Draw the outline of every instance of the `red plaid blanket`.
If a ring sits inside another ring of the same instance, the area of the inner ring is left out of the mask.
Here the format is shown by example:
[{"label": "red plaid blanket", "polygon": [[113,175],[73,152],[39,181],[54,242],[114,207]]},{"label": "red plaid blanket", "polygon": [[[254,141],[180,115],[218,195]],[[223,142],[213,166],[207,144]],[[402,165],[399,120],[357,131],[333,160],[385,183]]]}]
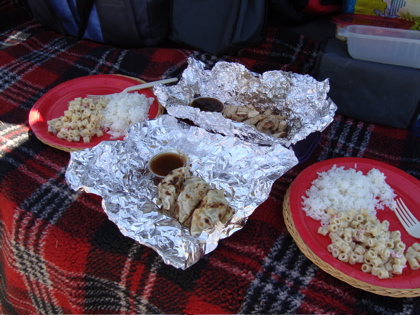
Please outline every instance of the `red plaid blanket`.
[{"label": "red plaid blanket", "polygon": [[348,314],[419,314],[419,298],[391,298],[377,295],[354,288],[322,271],[301,253],[285,227],[282,215],[282,201],[287,188],[301,170],[318,161],[342,156],[365,157],[389,163],[420,179],[420,139],[408,131],[389,128],[337,115],[331,125],[324,131],[319,145],[308,161],[293,168],[275,182],[271,195],[253,214],[243,229],[221,242],[216,250],[185,271],[166,265],[154,251],[122,235],[114,224],[110,222],[101,207],[101,199],[95,195],[73,191],[63,179],[70,154],[42,144],[28,127],[28,112],[36,101],[51,88],[70,79],[93,74],[112,73],[137,77],[147,81],[180,75],[187,65],[187,57],[192,56],[203,61],[210,67],[219,60],[241,62],[252,71],[283,70],[306,74],[312,70],[317,56],[318,44],[298,34],[285,33],[275,28],[267,29],[267,41],[259,46],[245,49],[235,56],[223,56],[219,58],[179,47],[151,48],[126,50],[90,42],[67,39],[29,20],[11,29],[3,30],[0,36],[0,202],[0,312],[5,314],[172,313],[228,313],[311,314],[315,313]]}]

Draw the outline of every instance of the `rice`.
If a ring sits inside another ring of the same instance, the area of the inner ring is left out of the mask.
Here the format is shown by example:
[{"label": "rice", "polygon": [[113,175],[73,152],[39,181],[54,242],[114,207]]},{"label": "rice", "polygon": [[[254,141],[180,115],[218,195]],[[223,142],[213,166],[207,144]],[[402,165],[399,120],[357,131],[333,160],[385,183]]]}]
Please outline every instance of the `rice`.
[{"label": "rice", "polygon": [[313,181],[311,186],[306,192],[307,197],[303,195],[303,209],[309,217],[321,221],[321,225],[325,225],[329,218],[325,211],[329,208],[333,208],[339,212],[345,212],[351,210],[359,211],[364,208],[372,215],[376,215],[376,210],[382,209],[386,206],[391,209],[395,209],[396,204],[394,199],[396,195],[391,187],[385,181],[386,176],[377,169],[372,169],[365,175],[360,171],[351,168],[345,170],[344,167],[337,167],[335,164],[331,169],[325,172],[318,173],[318,178]]},{"label": "rice", "polygon": [[132,125],[147,119],[150,106],[154,100],[153,98],[148,98],[144,95],[136,92],[133,93],[123,92],[110,95],[106,95],[110,102],[108,104],[102,112],[104,117],[101,123],[101,128],[111,135],[113,139],[123,136]]}]

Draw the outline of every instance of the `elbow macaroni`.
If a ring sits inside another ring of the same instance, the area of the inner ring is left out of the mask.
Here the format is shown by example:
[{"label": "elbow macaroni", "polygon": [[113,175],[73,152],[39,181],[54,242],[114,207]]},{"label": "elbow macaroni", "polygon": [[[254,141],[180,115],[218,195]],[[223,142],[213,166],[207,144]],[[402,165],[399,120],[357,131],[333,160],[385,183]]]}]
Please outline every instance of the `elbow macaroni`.
[{"label": "elbow macaroni", "polygon": [[400,231],[389,231],[389,222],[385,220],[381,223],[375,216],[369,215],[364,209],[358,213],[351,211],[344,213],[338,212],[330,208],[326,211],[330,217],[329,224],[318,229],[319,234],[330,237],[331,243],[327,249],[336,258],[343,262],[352,264],[361,263],[361,270],[383,279],[389,278],[396,274],[401,274],[403,270],[408,264],[412,270],[420,269],[420,244],[415,243],[407,249],[407,253],[404,257],[406,246],[401,240],[401,235]]},{"label": "elbow macaroni", "polygon": [[63,116],[53,119],[48,121],[48,132],[52,133],[60,139],[72,142],[78,142],[82,139],[84,143],[89,143],[91,139],[95,135],[99,137],[103,135],[103,132],[100,127],[103,116],[101,112],[106,106],[110,100],[102,96],[99,100],[95,100],[87,98],[81,98],[79,97],[69,102],[68,109],[65,111]]},{"label": "elbow macaroni", "polygon": [[414,243],[413,245],[407,248],[405,256],[409,265],[412,270],[416,270],[420,268],[420,244],[418,243]]}]

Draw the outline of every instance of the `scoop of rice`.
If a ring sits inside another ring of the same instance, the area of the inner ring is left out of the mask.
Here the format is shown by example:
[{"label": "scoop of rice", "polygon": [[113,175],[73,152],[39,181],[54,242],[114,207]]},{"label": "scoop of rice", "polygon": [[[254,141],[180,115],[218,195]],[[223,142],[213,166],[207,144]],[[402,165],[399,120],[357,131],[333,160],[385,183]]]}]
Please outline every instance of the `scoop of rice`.
[{"label": "scoop of rice", "polygon": [[395,209],[396,204],[394,199],[396,195],[391,187],[386,183],[384,174],[376,169],[372,169],[365,175],[360,171],[351,168],[347,169],[334,165],[331,169],[325,172],[318,173],[318,178],[313,181],[311,186],[306,192],[307,197],[303,195],[303,209],[307,215],[316,220],[320,220],[323,225],[327,222],[329,218],[325,211],[330,207],[335,209],[340,212],[345,212],[351,210],[359,211],[362,209],[367,209],[371,215],[376,215],[376,210],[382,209],[386,206],[391,209]]},{"label": "scoop of rice", "polygon": [[150,106],[154,100],[153,98],[148,98],[144,95],[136,92],[133,93],[123,92],[110,95],[107,96],[109,103],[102,112],[104,117],[101,123],[101,128],[111,135],[113,139],[123,136],[132,125],[139,122],[147,119]]}]

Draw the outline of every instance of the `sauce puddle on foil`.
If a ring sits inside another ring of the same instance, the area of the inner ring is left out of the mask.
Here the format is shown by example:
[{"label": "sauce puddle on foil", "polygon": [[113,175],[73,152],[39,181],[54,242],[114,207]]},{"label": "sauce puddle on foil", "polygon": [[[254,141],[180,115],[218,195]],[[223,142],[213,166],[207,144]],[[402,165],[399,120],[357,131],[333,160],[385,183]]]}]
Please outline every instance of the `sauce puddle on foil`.
[{"label": "sauce puddle on foil", "polygon": [[180,154],[171,152],[165,152],[167,153],[162,153],[155,156],[150,162],[150,169],[156,176],[164,177],[170,173],[173,170],[181,167],[185,165],[185,159]]}]

